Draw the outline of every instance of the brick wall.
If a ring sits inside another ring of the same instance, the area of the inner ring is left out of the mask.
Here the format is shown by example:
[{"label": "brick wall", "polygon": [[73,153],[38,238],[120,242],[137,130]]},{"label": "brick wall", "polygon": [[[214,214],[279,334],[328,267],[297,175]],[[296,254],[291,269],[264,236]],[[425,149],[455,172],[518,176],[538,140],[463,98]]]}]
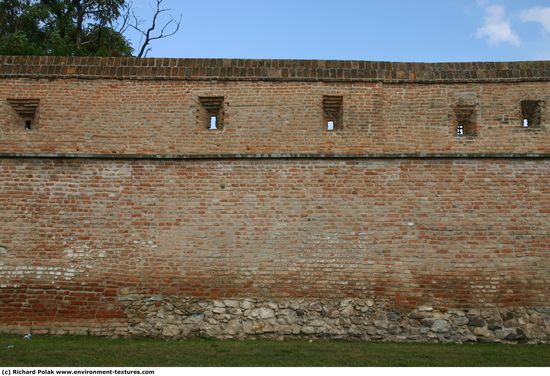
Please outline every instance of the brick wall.
[{"label": "brick wall", "polygon": [[[127,306],[128,296],[168,299],[193,299],[210,303],[218,299],[270,299],[277,302],[299,299],[334,302],[344,299],[369,299],[383,303],[382,312],[410,312],[426,306],[445,312],[450,309],[546,309],[550,300],[550,207],[548,103],[550,95],[548,62],[436,64],[159,59],[31,58],[0,57],[0,330],[23,331],[31,327],[42,331],[151,334],[155,329],[128,330],[147,321]],[[342,128],[328,132],[323,121],[323,96],[327,95],[343,96]],[[466,102],[475,108],[476,136],[456,136],[455,106]],[[222,130],[207,130],[208,120],[198,97],[224,96]],[[32,129],[25,130],[21,117],[7,99],[40,99]],[[522,128],[521,100],[541,101],[541,126]],[[534,319],[537,310],[521,330],[543,330],[529,338],[549,338],[550,315]],[[375,327],[373,335],[390,339],[393,329]],[[321,334],[304,324],[297,334]],[[214,334],[226,335],[232,331],[220,323]]]},{"label": "brick wall", "polygon": [[[550,106],[542,107],[542,128],[523,129],[521,123],[521,100],[532,99],[550,102],[550,91],[546,82],[471,84],[421,84],[345,83],[155,81],[58,79],[52,80],[18,79],[2,79],[0,98],[40,98],[34,131],[25,130],[18,115],[6,100],[0,101],[0,153],[13,153],[177,154],[194,155],[231,154],[380,154],[417,153],[446,154],[469,153],[480,154],[503,153],[549,153],[550,133],[545,131],[550,117]],[[478,131],[475,137],[456,137],[454,107],[464,96],[475,103]],[[217,131],[209,130],[206,118],[202,116],[199,96],[224,96],[224,128]],[[335,132],[327,131],[323,119],[322,99],[324,95],[342,95],[343,127]]]}]

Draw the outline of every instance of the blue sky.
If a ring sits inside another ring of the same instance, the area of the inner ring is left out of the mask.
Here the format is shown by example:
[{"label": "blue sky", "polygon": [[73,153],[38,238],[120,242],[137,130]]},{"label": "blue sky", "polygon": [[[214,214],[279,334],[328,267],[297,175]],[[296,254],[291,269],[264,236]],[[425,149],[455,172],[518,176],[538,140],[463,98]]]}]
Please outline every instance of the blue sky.
[{"label": "blue sky", "polygon": [[[182,13],[182,23],[179,32],[172,37],[154,42],[149,57],[239,58],[369,60],[434,62],[443,61],[493,61],[550,60],[550,0],[312,0],[164,0],[163,6],[171,9],[170,13],[177,18]],[[148,19],[154,0],[133,0],[139,18]],[[134,45],[139,44],[139,37],[134,34],[131,39]]]}]

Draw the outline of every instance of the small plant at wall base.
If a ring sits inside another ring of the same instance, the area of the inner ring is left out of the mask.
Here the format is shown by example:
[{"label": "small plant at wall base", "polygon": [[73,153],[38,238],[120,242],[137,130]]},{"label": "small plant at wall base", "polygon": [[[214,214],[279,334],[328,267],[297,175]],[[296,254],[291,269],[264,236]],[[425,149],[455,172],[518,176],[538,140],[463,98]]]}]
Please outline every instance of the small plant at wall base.
[{"label": "small plant at wall base", "polygon": [[[123,0],[1,0],[0,5],[0,55],[107,56],[131,56],[144,57],[151,49],[151,43],[155,40],[161,39],[174,35],[179,29],[181,21],[181,14],[177,20],[166,13],[170,10],[162,7],[163,0],[157,0],[150,22],[138,19],[130,2]],[[132,46],[126,35],[131,28],[143,36],[137,46]]]}]

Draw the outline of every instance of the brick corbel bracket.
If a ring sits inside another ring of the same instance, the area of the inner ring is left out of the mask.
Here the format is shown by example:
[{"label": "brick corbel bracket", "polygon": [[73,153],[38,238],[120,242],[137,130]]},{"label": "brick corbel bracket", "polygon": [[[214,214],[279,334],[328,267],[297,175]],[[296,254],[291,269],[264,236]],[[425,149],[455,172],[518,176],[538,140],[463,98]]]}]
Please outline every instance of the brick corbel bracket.
[{"label": "brick corbel bracket", "polygon": [[223,105],[224,97],[199,97],[201,104],[207,111],[209,115],[217,115],[220,111]]},{"label": "brick corbel bracket", "polygon": [[21,118],[26,119],[30,119],[34,118],[37,109],[40,101],[39,99],[11,99],[7,99],[8,102]]}]

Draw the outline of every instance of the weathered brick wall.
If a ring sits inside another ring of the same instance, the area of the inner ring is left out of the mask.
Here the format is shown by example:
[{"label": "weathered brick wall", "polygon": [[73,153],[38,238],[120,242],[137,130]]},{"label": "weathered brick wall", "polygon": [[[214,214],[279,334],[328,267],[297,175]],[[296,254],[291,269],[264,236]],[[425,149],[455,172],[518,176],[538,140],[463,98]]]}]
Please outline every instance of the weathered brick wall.
[{"label": "weathered brick wall", "polygon": [[[231,154],[284,153],[363,154],[384,153],[548,153],[550,134],[542,129],[522,129],[520,103],[522,99],[535,99],[550,102],[550,91],[546,82],[473,84],[409,84],[257,82],[204,82],[105,80],[40,80],[20,78],[3,80],[0,97],[40,98],[35,132],[28,132],[21,125],[17,114],[5,100],[0,102],[0,133],[0,152],[43,152],[129,154]],[[479,125],[478,136],[456,138],[453,106],[465,95],[470,96],[478,107],[476,118]],[[200,96],[225,96],[224,129],[217,131],[208,130],[206,117],[201,116]],[[322,95],[343,95],[343,129],[329,133],[323,123]],[[550,105],[541,111],[544,121],[550,117]]]},{"label": "weathered brick wall", "polygon": [[[0,153],[17,153],[184,154],[194,155],[278,153],[309,154],[468,153],[484,154],[499,153],[547,153],[550,136],[545,128],[521,129],[521,100],[549,101],[550,62],[506,63],[421,64],[368,62],[146,59],[23,57],[0,57],[0,98],[40,98],[35,132],[28,132],[22,127],[17,114],[5,100],[0,101]],[[208,130],[206,119],[202,117],[199,96],[224,96],[224,130],[216,132]],[[457,138],[455,132],[454,106],[464,101],[475,106],[478,136]],[[336,132],[327,132],[323,120],[322,95],[341,95],[343,99],[343,128]],[[550,115],[550,107],[543,105],[542,120],[546,125]]]},{"label": "weathered brick wall", "polygon": [[[184,336],[200,333],[219,336],[272,335],[324,335],[370,339],[547,340],[550,332],[550,178],[548,118],[549,63],[393,64],[356,62],[307,62],[27,58],[0,57],[0,330],[14,331],[35,330],[55,333],[138,334]],[[466,100],[476,107],[477,136],[457,137],[453,106]],[[224,129],[208,131],[199,96],[224,96]],[[343,128],[330,132],[323,125],[322,95],[343,96]],[[9,98],[41,99],[32,130],[25,130]],[[542,101],[541,127],[522,129],[520,101],[528,99]]]}]

